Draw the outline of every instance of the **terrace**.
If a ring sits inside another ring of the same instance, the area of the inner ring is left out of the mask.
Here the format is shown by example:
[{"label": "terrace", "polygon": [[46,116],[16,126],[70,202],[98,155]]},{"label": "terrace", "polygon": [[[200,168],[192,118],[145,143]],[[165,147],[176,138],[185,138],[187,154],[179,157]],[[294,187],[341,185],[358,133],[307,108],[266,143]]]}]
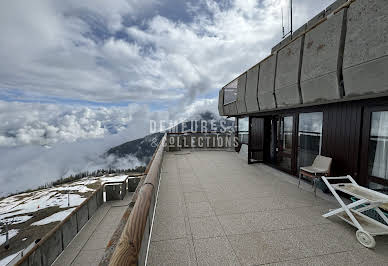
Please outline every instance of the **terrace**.
[{"label": "terrace", "polygon": [[264,165],[248,165],[233,152],[221,151],[183,151],[166,153],[162,168],[159,194],[148,259],[148,265],[174,264],[179,265],[251,265],[272,263],[299,264],[331,264],[352,265],[359,264],[382,265],[388,261],[388,239],[383,237],[376,238],[377,245],[375,250],[366,249],[359,244],[355,237],[355,229],[338,219],[325,219],[320,215],[337,206],[330,196],[322,194],[315,198],[309,185],[305,184],[302,190],[297,188],[296,179]]},{"label": "terrace", "polygon": [[[262,164],[247,164],[246,158],[242,158],[230,149],[218,150],[211,150],[209,146],[203,149],[179,149],[171,152],[171,144],[165,153],[160,146],[143,186],[139,191],[139,196],[111,261],[110,265],[140,264],[157,265],[251,265],[276,263],[301,265],[331,264],[352,265],[358,264],[383,265],[388,261],[388,237],[376,237],[377,245],[375,249],[368,249],[359,244],[355,236],[355,229],[336,218],[325,219],[321,215],[338,206],[332,196],[319,192],[315,198],[310,184],[304,183],[299,190],[296,178]],[[152,192],[141,193],[147,189]],[[162,144],[167,140],[163,139]]]}]

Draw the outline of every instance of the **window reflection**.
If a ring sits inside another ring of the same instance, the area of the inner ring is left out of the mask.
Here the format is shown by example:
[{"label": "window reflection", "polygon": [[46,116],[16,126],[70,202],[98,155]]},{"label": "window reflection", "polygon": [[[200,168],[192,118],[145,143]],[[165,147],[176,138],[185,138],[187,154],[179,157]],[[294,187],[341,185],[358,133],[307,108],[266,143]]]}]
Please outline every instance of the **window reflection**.
[{"label": "window reflection", "polygon": [[369,143],[369,148],[368,171],[369,175],[372,176],[388,180],[388,111],[383,112],[373,112],[372,115]]},{"label": "window reflection", "polygon": [[240,143],[247,144],[248,144],[249,128],[249,118],[247,117],[243,118],[239,118],[238,121],[238,134]]},{"label": "window reflection", "polygon": [[227,85],[224,88],[224,105],[231,103],[237,100],[237,93],[238,79],[235,79],[235,80],[231,82]]},{"label": "window reflection", "polygon": [[299,142],[298,163],[298,167],[308,166],[312,165],[314,160],[317,155],[321,154],[322,136],[322,130],[323,112],[315,112],[313,113],[301,113],[299,116],[299,127],[298,136]]}]

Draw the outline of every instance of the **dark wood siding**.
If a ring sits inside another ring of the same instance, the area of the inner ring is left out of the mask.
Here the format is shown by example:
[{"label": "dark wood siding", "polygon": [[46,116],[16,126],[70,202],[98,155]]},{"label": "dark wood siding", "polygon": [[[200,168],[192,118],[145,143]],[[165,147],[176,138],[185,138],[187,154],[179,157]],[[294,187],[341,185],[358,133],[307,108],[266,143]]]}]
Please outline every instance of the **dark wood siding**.
[{"label": "dark wood siding", "polygon": [[331,104],[324,107],[322,138],[322,155],[333,158],[332,175],[336,176],[349,174],[358,179],[359,171],[358,172],[359,162],[359,145],[362,119],[361,115],[363,106],[355,102],[345,102],[341,103]]}]

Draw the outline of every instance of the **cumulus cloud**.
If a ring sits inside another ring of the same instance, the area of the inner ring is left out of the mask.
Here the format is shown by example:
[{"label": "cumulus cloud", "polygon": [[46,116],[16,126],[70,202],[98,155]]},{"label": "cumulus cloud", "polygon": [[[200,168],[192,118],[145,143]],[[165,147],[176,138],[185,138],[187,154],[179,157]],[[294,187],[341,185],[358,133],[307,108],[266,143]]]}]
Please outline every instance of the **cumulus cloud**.
[{"label": "cumulus cloud", "polygon": [[175,112],[163,111],[153,112],[145,105],[132,104],[125,107],[81,107],[77,106],[31,103],[16,103],[0,102],[0,158],[0,196],[9,193],[35,187],[55,180],[61,177],[84,171],[91,171],[103,168],[115,168],[126,169],[145,164],[134,157],[117,158],[113,156],[106,157],[102,156],[109,148],[146,135],[150,133],[150,119],[159,124],[161,120],[181,121],[191,117],[196,117],[199,113],[207,111],[216,112],[216,99],[204,99],[198,100],[182,109],[175,115],[170,115]]},{"label": "cumulus cloud", "polygon": [[[75,1],[47,0],[35,1],[9,0],[0,2],[0,101],[0,125],[0,186],[9,192],[35,186],[70,173],[106,166],[110,160],[101,160],[100,155],[110,147],[146,135],[149,131],[149,120],[181,120],[195,116],[200,111],[210,110],[217,113],[217,92],[219,88],[243,71],[269,54],[271,48],[281,37],[280,7],[286,5],[287,0],[224,0],[220,1],[200,0],[145,0],[141,1],[125,0],[110,1],[98,0]],[[294,1],[295,19],[296,28],[330,4],[333,0]],[[139,163],[132,157],[119,165],[135,165]],[[53,102],[47,104],[37,102]]]},{"label": "cumulus cloud", "polygon": [[[267,55],[274,44],[280,40],[280,7],[285,5],[286,0],[242,0],[216,2],[208,0],[188,1],[181,12],[169,17],[165,9],[171,10],[176,1],[130,1],[122,0],[110,2],[104,1],[48,1],[28,2],[17,0],[0,2],[0,27],[2,31],[0,38],[0,88],[19,91],[13,98],[36,99],[49,96],[70,99],[78,99],[102,102],[119,102],[123,100],[153,101],[180,100],[183,104],[194,100],[196,96],[215,91],[235,76]],[[329,4],[331,0],[308,1],[304,0],[295,3],[295,25],[300,25],[317,12]],[[185,19],[189,15],[190,20]]]}]

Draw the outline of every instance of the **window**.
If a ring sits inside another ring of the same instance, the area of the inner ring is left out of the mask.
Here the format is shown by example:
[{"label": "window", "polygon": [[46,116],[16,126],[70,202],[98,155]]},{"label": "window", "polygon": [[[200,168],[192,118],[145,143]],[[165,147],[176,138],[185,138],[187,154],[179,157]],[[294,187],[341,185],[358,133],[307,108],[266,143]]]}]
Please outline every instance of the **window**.
[{"label": "window", "polygon": [[298,168],[300,167],[312,165],[314,160],[317,155],[321,154],[322,136],[322,130],[323,112],[315,112],[313,113],[303,113],[299,114],[299,122],[298,141],[299,145],[298,160]]},{"label": "window", "polygon": [[383,179],[388,180],[388,111],[381,112],[373,112],[371,119],[371,125],[369,142],[368,163],[368,172],[369,176],[371,176]]},{"label": "window", "polygon": [[249,118],[247,117],[243,118],[238,118],[238,135],[240,143],[244,144],[248,144],[249,130]]},{"label": "window", "polygon": [[235,79],[235,80],[231,82],[227,85],[224,88],[224,105],[234,102],[237,100],[237,91],[238,79]]}]

